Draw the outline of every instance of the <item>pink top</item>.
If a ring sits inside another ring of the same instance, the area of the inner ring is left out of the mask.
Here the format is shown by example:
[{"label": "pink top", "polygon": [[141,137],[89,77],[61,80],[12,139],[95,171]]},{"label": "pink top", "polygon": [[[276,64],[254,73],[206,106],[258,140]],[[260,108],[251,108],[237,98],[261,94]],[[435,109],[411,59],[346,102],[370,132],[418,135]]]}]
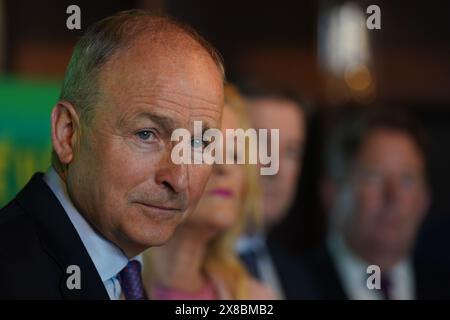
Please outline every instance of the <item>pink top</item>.
[{"label": "pink top", "polygon": [[218,299],[218,296],[211,281],[202,288],[196,292],[192,292],[184,291],[172,288],[168,288],[163,286],[157,285],[154,286],[152,292],[153,292],[152,299],[159,300],[214,300]]},{"label": "pink top", "polygon": [[[150,299],[161,300],[228,300],[232,299],[230,293],[226,288],[222,280],[216,277],[210,277],[210,281],[202,288],[196,292],[190,292],[158,285],[153,285],[151,292],[153,293]],[[271,289],[270,289],[254,279],[250,279],[250,286],[249,299],[254,300],[272,300],[277,299]]]}]

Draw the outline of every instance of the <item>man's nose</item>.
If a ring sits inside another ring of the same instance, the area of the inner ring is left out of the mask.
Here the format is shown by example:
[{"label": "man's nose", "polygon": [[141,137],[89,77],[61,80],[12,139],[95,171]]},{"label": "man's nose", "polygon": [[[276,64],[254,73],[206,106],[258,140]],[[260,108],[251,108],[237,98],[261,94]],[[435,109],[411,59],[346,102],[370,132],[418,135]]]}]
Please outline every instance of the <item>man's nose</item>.
[{"label": "man's nose", "polygon": [[384,189],[384,199],[386,204],[392,204],[396,203],[400,195],[398,183],[392,179],[386,179]]},{"label": "man's nose", "polygon": [[188,170],[187,164],[177,164],[173,163],[169,155],[169,157],[160,162],[160,167],[156,173],[155,178],[157,184],[162,185],[175,193],[181,193],[187,191],[189,181]]}]

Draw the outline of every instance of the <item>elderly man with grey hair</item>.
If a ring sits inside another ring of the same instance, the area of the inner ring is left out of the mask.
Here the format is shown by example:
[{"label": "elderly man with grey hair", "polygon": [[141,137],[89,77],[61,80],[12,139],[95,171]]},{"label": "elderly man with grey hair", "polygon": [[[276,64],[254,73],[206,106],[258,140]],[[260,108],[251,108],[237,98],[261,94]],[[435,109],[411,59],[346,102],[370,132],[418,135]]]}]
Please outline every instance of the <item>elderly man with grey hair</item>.
[{"label": "elderly man with grey hair", "polygon": [[169,239],[178,224],[194,209],[211,171],[211,165],[175,165],[171,159],[171,151],[174,145],[170,134],[177,128],[185,128],[192,132],[194,121],[202,121],[204,127],[219,127],[223,105],[223,88],[224,74],[221,60],[213,48],[192,30],[165,17],[156,16],[143,11],[132,10],[120,13],[102,20],[90,27],[76,45],[65,75],[60,98],[51,114],[52,143],[53,147],[52,167],[44,174],[37,172],[13,201],[0,211],[0,298],[79,299],[146,299],[140,276],[140,254],[149,247],[163,244]]}]

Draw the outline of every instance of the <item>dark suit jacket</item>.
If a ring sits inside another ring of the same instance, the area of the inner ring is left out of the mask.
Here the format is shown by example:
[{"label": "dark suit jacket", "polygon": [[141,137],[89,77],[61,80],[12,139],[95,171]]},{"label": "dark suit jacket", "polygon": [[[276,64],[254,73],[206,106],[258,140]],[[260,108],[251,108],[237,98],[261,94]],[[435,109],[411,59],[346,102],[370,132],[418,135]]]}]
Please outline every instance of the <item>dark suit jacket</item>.
[{"label": "dark suit jacket", "polygon": [[[303,258],[306,271],[313,282],[315,287],[314,291],[318,294],[319,299],[343,300],[348,298],[344,290],[329,250],[323,245],[318,250],[311,254]],[[416,291],[416,299],[422,300],[437,299],[450,299],[450,281],[449,272],[444,268],[421,261],[417,257],[414,261],[414,271]]]},{"label": "dark suit jacket", "polygon": [[300,259],[290,254],[280,246],[269,240],[267,243],[268,250],[273,263],[276,269],[281,286],[286,299],[291,300],[306,300],[315,299],[318,297],[309,275],[306,271],[305,267]]},{"label": "dark suit jacket", "polygon": [[[64,210],[51,190],[44,181],[42,173],[37,173],[12,201],[0,211],[0,299],[110,299],[96,269],[75,229]],[[71,265],[79,266],[81,273],[81,289],[69,289],[65,283],[72,273],[67,273],[67,268]]]}]

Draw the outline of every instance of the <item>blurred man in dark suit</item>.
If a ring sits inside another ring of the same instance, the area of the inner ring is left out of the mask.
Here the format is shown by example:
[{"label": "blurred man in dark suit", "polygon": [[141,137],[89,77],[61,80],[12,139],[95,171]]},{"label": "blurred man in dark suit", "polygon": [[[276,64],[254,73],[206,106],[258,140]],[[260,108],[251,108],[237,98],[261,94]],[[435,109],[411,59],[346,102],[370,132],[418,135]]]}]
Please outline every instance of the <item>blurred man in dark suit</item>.
[{"label": "blurred man in dark suit", "polygon": [[325,153],[326,175],[322,190],[323,202],[328,210],[329,232],[326,245],[309,258],[308,268],[317,286],[320,298],[327,299],[418,299],[449,298],[450,290],[448,272],[424,261],[420,261],[414,257],[413,252],[417,234],[430,204],[430,193],[427,181],[426,162],[426,141],[425,134],[418,122],[401,110],[392,109],[375,109],[365,113],[359,112],[340,124],[329,136],[327,152]]},{"label": "blurred man in dark suit", "polygon": [[0,211],[0,298],[79,299],[145,299],[140,273],[140,253],[149,247],[162,244],[172,235],[176,226],[191,212],[201,195],[211,170],[209,165],[175,165],[171,159],[172,142],[171,135],[176,128],[185,128],[192,133],[194,120],[202,121],[205,127],[219,127],[223,104],[223,67],[215,51],[193,31],[170,20],[141,11],[132,10],[109,17],[90,27],[76,45],[65,76],[60,99],[54,108],[51,117],[53,153],[52,166],[46,174],[37,173],[11,203]]},{"label": "blurred man in dark suit", "polygon": [[268,241],[267,234],[274,226],[282,221],[289,211],[297,192],[297,182],[301,169],[306,131],[306,116],[303,104],[294,96],[279,90],[273,90],[260,87],[256,86],[244,86],[243,91],[246,97],[249,108],[252,124],[257,129],[279,129],[279,172],[274,175],[260,176],[262,191],[262,231],[256,228],[247,232],[238,242],[237,249],[243,261],[254,276],[270,286],[279,298],[294,299],[309,298],[304,293],[308,292],[307,279],[304,279],[299,262],[278,244]]}]

